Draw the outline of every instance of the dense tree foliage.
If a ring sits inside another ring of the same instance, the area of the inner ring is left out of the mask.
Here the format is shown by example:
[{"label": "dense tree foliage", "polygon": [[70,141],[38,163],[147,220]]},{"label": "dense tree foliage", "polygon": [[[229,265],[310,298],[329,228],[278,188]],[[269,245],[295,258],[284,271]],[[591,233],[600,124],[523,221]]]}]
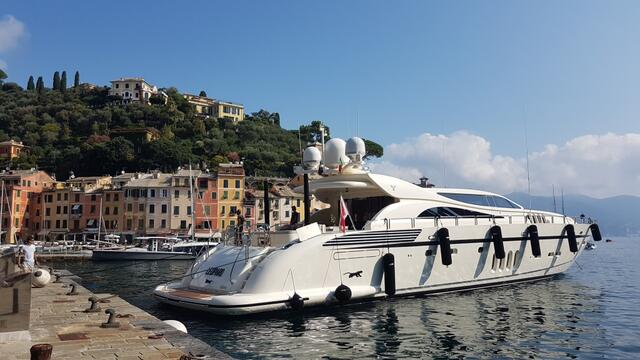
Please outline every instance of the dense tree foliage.
[{"label": "dense tree foliage", "polygon": [[74,77],[74,88],[77,88],[80,84],[80,75],[78,71],[76,71]]},{"label": "dense tree foliage", "polygon": [[[116,174],[122,171],[144,171],[156,169],[168,172],[189,164],[203,169],[213,168],[223,161],[243,161],[248,175],[291,176],[294,165],[301,161],[300,146],[319,139],[319,120],[296,130],[288,130],[280,128],[280,115],[263,110],[247,115],[245,120],[236,124],[229,120],[195,115],[194,107],[174,88],[162,89],[169,96],[165,103],[164,97],[152,97],[151,105],[140,104],[116,105],[118,100],[108,95],[108,87],[78,88],[73,91],[55,91],[45,88],[42,77],[38,77],[34,91],[26,91],[14,83],[3,83],[0,92],[0,141],[11,139],[22,142],[29,147],[28,153],[13,161],[5,160],[0,166],[16,168],[36,167],[57,175],[58,179],[66,179],[72,171],[77,176],[108,174]],[[158,130],[160,139],[149,142],[141,141],[111,130],[124,128],[153,128]],[[381,146],[367,140],[372,156],[382,155]],[[61,90],[64,85],[57,72],[53,82]],[[79,74],[75,73],[74,86],[79,82]]]}]

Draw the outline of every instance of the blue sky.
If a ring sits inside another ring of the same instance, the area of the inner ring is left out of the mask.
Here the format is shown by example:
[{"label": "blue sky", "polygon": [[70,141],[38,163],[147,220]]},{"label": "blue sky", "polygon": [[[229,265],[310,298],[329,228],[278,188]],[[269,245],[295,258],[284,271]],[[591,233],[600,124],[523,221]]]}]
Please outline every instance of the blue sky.
[{"label": "blue sky", "polygon": [[332,129],[332,135],[346,137],[355,134],[357,117],[360,135],[385,145],[407,143],[425,133],[450,135],[461,129],[491,142],[491,156],[498,154],[520,160],[524,155],[524,125],[526,121],[530,150],[543,152],[549,143],[560,147],[578,136],[637,133],[640,108],[640,2],[634,1],[394,1],[205,1],[175,2],[166,1],[104,2],[77,1],[49,2],[3,0],[0,17],[9,15],[24,24],[25,34],[16,45],[0,50],[11,80],[25,84],[28,75],[44,75],[48,84],[54,70],[80,71],[83,81],[102,84],[121,76],[142,76],[158,86],[175,86],[186,93],[205,89],[210,96],[243,103],[250,112],[261,108],[281,113],[284,127],[293,128],[313,120],[324,120]]}]

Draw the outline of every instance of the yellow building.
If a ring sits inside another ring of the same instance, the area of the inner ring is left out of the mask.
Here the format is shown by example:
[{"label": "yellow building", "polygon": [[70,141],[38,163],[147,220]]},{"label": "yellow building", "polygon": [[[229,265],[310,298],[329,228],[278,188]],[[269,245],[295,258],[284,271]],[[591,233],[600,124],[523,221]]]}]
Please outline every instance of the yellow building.
[{"label": "yellow building", "polygon": [[172,232],[181,235],[185,235],[189,234],[192,227],[193,211],[192,205],[193,201],[192,196],[192,191],[196,192],[196,180],[201,174],[200,170],[190,170],[181,169],[171,176],[171,209],[170,220]]},{"label": "yellow building", "polygon": [[210,116],[219,119],[226,119],[236,123],[244,120],[245,113],[243,104],[241,104],[217,100],[211,98],[189,94],[185,94],[184,97],[194,107],[196,114],[208,117]]},{"label": "yellow building", "polygon": [[230,120],[235,123],[243,121],[245,116],[244,107],[242,104],[233,103],[224,101],[218,101],[215,109],[214,116],[219,119],[225,119]]},{"label": "yellow building", "polygon": [[216,107],[216,100],[206,97],[189,94],[184,94],[185,99],[192,105],[194,106],[196,114],[204,116],[214,116],[214,111]]},{"label": "yellow building", "polygon": [[243,208],[244,194],[244,177],[245,175],[243,166],[239,164],[226,163],[228,164],[219,164],[218,171],[217,187],[218,207],[218,223],[217,229],[224,230],[231,226],[235,226],[237,218],[236,211]]}]

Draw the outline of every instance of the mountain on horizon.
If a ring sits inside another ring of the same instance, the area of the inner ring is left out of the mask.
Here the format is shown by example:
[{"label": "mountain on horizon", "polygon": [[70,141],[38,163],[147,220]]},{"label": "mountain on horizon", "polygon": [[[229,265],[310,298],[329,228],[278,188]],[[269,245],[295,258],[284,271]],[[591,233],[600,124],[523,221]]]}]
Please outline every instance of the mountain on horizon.
[{"label": "mountain on horizon", "polygon": [[[597,221],[604,236],[631,236],[640,234],[640,197],[628,195],[623,195],[600,199],[582,195],[565,195],[564,198],[565,215],[573,217],[579,216],[582,214]],[[531,205],[532,209],[551,211],[562,213],[562,201],[560,196],[556,196],[556,207],[554,210],[554,204],[553,197],[549,196],[531,196]],[[529,207],[529,196],[525,193],[516,192],[505,196],[527,208]]]}]

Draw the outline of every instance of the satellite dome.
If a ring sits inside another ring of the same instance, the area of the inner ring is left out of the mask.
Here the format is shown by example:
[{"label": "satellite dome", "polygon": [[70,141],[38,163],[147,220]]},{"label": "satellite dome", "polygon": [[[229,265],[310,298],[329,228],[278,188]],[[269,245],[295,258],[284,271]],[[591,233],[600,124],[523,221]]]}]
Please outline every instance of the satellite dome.
[{"label": "satellite dome", "polygon": [[346,154],[352,161],[356,162],[360,162],[366,153],[365,144],[364,140],[358,137],[351,137],[346,143]]},{"label": "satellite dome", "polygon": [[321,151],[317,147],[310,146],[305,149],[303,153],[303,168],[306,170],[318,170],[322,157]]},{"label": "satellite dome", "polygon": [[325,158],[325,164],[328,168],[332,169],[336,169],[341,165],[346,165],[349,161],[345,154],[346,141],[338,138],[333,138],[326,142],[324,154]]}]

